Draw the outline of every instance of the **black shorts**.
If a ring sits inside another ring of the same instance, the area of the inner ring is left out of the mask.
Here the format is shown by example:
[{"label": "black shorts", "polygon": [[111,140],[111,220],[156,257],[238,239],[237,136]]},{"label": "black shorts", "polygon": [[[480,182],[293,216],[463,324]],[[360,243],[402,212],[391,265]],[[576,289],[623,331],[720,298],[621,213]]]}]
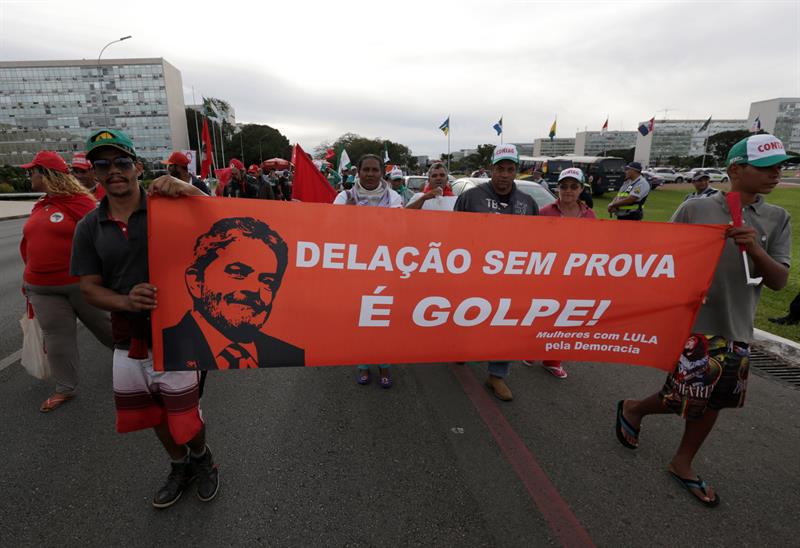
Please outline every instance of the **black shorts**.
[{"label": "black shorts", "polygon": [[749,372],[749,344],[731,341],[720,336],[692,334],[686,342],[684,350],[674,371],[668,376],[660,394],[663,404],[676,413],[689,420],[701,419],[707,409],[737,408],[743,406],[745,397]]}]

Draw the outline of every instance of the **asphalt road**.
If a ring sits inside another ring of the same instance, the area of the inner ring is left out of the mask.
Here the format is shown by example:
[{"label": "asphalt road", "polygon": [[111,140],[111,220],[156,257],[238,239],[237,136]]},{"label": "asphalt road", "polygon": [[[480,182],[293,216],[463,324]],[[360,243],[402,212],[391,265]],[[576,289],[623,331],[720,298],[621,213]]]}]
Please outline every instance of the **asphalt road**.
[{"label": "asphalt road", "polygon": [[[38,404],[49,395],[52,385],[30,378],[17,362],[0,373],[0,544],[4,546],[536,546],[593,544],[604,546],[789,546],[798,544],[797,509],[800,505],[800,392],[766,378],[752,375],[746,408],[724,412],[696,462],[698,472],[721,494],[721,506],[710,510],[693,501],[664,470],[681,434],[681,421],[671,415],[647,419],[638,451],[623,449],[612,433],[616,400],[647,395],[660,387],[664,374],[652,369],[606,364],[565,364],[571,377],[561,382],[540,369],[515,364],[510,383],[517,399],[507,405],[490,398],[481,386],[486,369],[481,365],[410,365],[395,367],[395,388],[357,387],[352,367],[219,372],[210,375],[203,403],[210,445],[220,465],[221,491],[212,503],[202,503],[191,494],[166,511],[153,510],[149,500],[168,472],[168,462],[152,433],[115,434],[109,353],[81,329],[82,377],[80,397],[50,415],[38,413]],[[18,321],[22,305],[18,291],[21,266],[14,260],[21,222],[0,221],[2,357],[20,347]]]}]

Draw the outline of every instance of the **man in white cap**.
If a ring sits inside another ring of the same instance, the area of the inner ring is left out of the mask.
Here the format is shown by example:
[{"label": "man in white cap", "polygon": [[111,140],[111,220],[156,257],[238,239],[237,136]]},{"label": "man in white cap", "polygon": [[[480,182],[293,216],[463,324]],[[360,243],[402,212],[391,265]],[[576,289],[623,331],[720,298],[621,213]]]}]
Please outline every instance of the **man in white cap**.
[{"label": "man in white cap", "polygon": [[[519,190],[514,182],[519,163],[519,156],[516,146],[509,144],[496,146],[493,155],[490,181],[476,186],[461,194],[456,201],[454,211],[519,215],[538,215],[538,207],[532,197]],[[488,371],[489,375],[485,384],[497,398],[503,401],[510,401],[514,398],[505,380],[510,371],[510,362],[506,361],[489,362]]]},{"label": "man in white cap", "polygon": [[406,187],[404,177],[402,172],[399,168],[395,167],[391,169],[389,176],[389,181],[393,190],[399,194],[403,201],[403,206],[407,205],[414,193]]},{"label": "man in white cap", "polygon": [[[696,318],[692,334],[686,342],[678,363],[660,391],[642,400],[622,400],[617,403],[616,435],[621,444],[631,449],[638,448],[642,418],[652,414],[676,413],[686,420],[684,433],[679,446],[668,467],[669,473],[694,497],[706,506],[717,506],[720,496],[698,476],[692,465],[695,456],[712,429],[721,409],[742,407],[745,399],[749,369],[749,346],[753,336],[753,324],[762,284],[775,291],[783,288],[788,280],[791,257],[791,230],[789,214],[782,208],[765,202],[761,194],[769,194],[780,181],[780,165],[789,159],[780,140],[768,133],[745,138],[731,148],[727,159],[731,191],[740,193],[743,224],[726,230],[727,239],[708,294]],[[710,197],[685,201],[673,215],[672,222],[725,225],[732,219],[726,195],[720,192]],[[752,284],[744,265],[740,245],[744,248],[749,269],[764,283]]]}]

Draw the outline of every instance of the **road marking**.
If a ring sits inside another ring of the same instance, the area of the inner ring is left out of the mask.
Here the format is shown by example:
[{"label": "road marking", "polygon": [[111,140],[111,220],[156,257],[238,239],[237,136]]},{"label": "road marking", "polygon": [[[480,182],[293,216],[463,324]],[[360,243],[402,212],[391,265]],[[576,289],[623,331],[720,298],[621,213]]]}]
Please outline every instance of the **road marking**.
[{"label": "road marking", "polygon": [[592,539],[557,490],[526,445],[507,420],[494,400],[466,366],[450,364],[449,368],[461,384],[465,393],[470,399],[504,455],[526,488],[531,498],[548,525],[552,534],[563,546],[578,547],[594,546]]},{"label": "road marking", "polygon": [[21,349],[4,358],[0,363],[0,371],[4,370],[4,369],[20,360],[21,354]]}]

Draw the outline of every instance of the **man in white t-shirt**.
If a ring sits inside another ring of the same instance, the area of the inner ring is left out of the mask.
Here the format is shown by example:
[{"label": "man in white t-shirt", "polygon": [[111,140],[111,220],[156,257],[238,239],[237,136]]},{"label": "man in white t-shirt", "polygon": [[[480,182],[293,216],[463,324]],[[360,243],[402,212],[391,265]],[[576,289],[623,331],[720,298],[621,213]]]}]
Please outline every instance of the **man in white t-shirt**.
[{"label": "man in white t-shirt", "polygon": [[449,186],[448,173],[447,169],[443,163],[437,162],[430,167],[428,174],[428,182],[422,192],[414,194],[406,206],[407,209],[418,209],[442,211],[453,211],[454,206],[457,198],[453,193]]}]

